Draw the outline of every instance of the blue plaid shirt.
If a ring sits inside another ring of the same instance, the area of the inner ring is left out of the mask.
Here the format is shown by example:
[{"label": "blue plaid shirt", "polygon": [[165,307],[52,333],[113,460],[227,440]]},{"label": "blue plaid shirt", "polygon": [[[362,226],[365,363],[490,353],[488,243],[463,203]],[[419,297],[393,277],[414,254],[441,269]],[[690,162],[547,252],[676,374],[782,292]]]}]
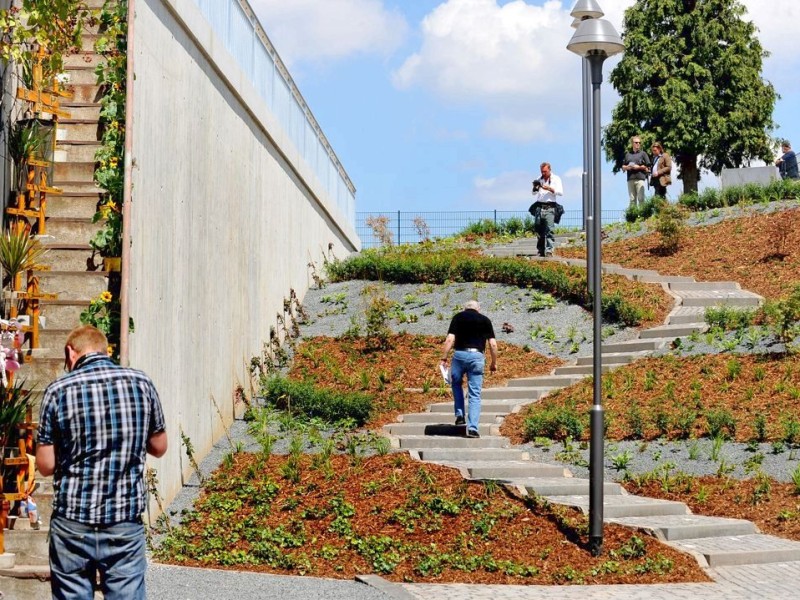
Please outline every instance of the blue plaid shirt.
[{"label": "blue plaid shirt", "polygon": [[153,382],[143,372],[115,365],[105,354],[93,353],[81,357],[70,372],[49,385],[44,394],[38,431],[40,444],[54,446],[55,460],[54,484],[56,489],[53,514],[90,525],[107,525],[140,519],[145,507],[144,475],[147,439],[153,434],[166,429],[161,403]]}]

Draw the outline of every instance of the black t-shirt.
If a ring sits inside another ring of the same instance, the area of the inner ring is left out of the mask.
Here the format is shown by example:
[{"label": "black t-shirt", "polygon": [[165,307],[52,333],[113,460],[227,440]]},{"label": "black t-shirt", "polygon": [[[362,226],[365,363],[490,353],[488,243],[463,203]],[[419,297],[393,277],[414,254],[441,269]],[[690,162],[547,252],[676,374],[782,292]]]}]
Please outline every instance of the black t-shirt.
[{"label": "black t-shirt", "polygon": [[451,321],[447,334],[453,334],[455,337],[454,350],[463,350],[467,348],[476,348],[484,352],[486,340],[495,338],[492,324],[489,318],[473,309],[467,309],[456,314]]}]

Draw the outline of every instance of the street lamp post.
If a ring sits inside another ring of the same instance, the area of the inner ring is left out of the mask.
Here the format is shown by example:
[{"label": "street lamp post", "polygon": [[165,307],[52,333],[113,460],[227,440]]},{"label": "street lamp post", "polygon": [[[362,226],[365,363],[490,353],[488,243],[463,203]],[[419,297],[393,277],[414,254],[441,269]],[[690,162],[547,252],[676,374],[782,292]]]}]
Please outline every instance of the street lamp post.
[{"label": "street lamp post", "polygon": [[601,552],[603,540],[604,415],[602,403],[602,366],[601,257],[601,191],[600,150],[601,134],[600,129],[601,105],[600,90],[602,82],[602,66],[605,59],[624,50],[622,40],[610,22],[602,19],[586,19],[581,22],[569,43],[567,49],[585,58],[588,62],[592,89],[592,152],[592,200],[591,223],[591,243],[587,243],[587,254],[592,273],[591,278],[593,313],[593,402],[590,421],[590,480],[589,545],[592,556],[598,556]]},{"label": "street lamp post", "polygon": [[[593,220],[592,181],[591,128],[590,73],[588,58],[582,57],[582,103],[583,129],[583,167],[582,182],[583,204],[583,228],[586,238],[586,248],[592,247],[592,226]],[[604,13],[595,0],[578,0],[570,13],[573,18],[572,27],[576,29],[583,20],[603,18]],[[591,263],[592,256],[587,252],[586,263],[588,292],[592,294],[594,270]]]}]

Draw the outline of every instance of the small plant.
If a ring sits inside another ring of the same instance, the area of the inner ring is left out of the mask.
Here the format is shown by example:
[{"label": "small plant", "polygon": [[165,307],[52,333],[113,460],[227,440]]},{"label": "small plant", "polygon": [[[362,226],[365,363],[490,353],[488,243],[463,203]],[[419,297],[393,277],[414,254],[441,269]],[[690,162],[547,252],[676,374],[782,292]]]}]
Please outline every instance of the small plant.
[{"label": "small plant", "polygon": [[625,452],[618,454],[611,459],[612,466],[618,471],[622,471],[627,469],[629,465],[632,458],[632,454],[628,449]]},{"label": "small plant", "polygon": [[425,220],[420,216],[416,216],[413,221],[416,231],[419,236],[421,241],[425,242],[430,239],[430,229]]},{"label": "small plant", "polygon": [[656,216],[655,230],[660,236],[660,251],[666,255],[673,255],[679,248],[685,227],[684,223],[685,219],[685,215],[682,209],[678,205],[674,205],[663,203]]},{"label": "small plant", "polygon": [[372,230],[374,236],[382,246],[393,246],[393,234],[389,226],[390,220],[388,216],[382,215],[370,215],[365,222],[368,227]]},{"label": "small plant", "polygon": [[793,471],[791,475],[791,479],[794,486],[794,491],[795,495],[800,495],[800,465],[797,465]]},{"label": "small plant", "polygon": [[533,290],[531,294],[531,299],[528,305],[528,312],[536,312],[550,308],[556,307],[556,301],[554,297],[546,293]]},{"label": "small plant", "polygon": [[196,475],[201,486],[205,483],[205,477],[195,459],[193,445],[190,438],[180,428],[180,434],[181,440],[184,446],[186,455],[192,468]]},{"label": "small plant", "polygon": [[736,422],[730,410],[723,407],[715,409],[710,409],[706,411],[705,416],[707,423],[707,430],[710,437],[715,438],[731,438],[735,437],[736,427]]}]

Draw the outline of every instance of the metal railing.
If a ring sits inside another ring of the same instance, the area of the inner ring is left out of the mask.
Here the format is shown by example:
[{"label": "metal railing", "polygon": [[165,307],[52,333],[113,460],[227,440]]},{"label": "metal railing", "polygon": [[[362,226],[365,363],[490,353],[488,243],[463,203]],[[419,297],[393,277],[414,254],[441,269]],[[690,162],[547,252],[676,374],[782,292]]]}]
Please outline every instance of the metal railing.
[{"label": "metal railing", "polygon": [[255,15],[247,0],[193,0],[215,32],[281,125],[303,159],[316,175],[331,199],[338,205],[344,216],[351,223],[355,223],[355,188],[288,71]]},{"label": "metal railing", "polygon": [[[380,247],[381,241],[367,221],[383,217],[393,244],[419,243],[426,232],[431,239],[450,236],[462,231],[472,224],[487,220],[499,225],[511,219],[518,219],[524,223],[526,219],[531,220],[531,215],[526,211],[503,211],[493,210],[489,211],[409,212],[356,212],[356,231],[362,242],[362,248]],[[558,228],[581,229],[583,218],[581,210],[564,211]],[[601,222],[605,225],[623,221],[625,210],[603,210]]]}]

